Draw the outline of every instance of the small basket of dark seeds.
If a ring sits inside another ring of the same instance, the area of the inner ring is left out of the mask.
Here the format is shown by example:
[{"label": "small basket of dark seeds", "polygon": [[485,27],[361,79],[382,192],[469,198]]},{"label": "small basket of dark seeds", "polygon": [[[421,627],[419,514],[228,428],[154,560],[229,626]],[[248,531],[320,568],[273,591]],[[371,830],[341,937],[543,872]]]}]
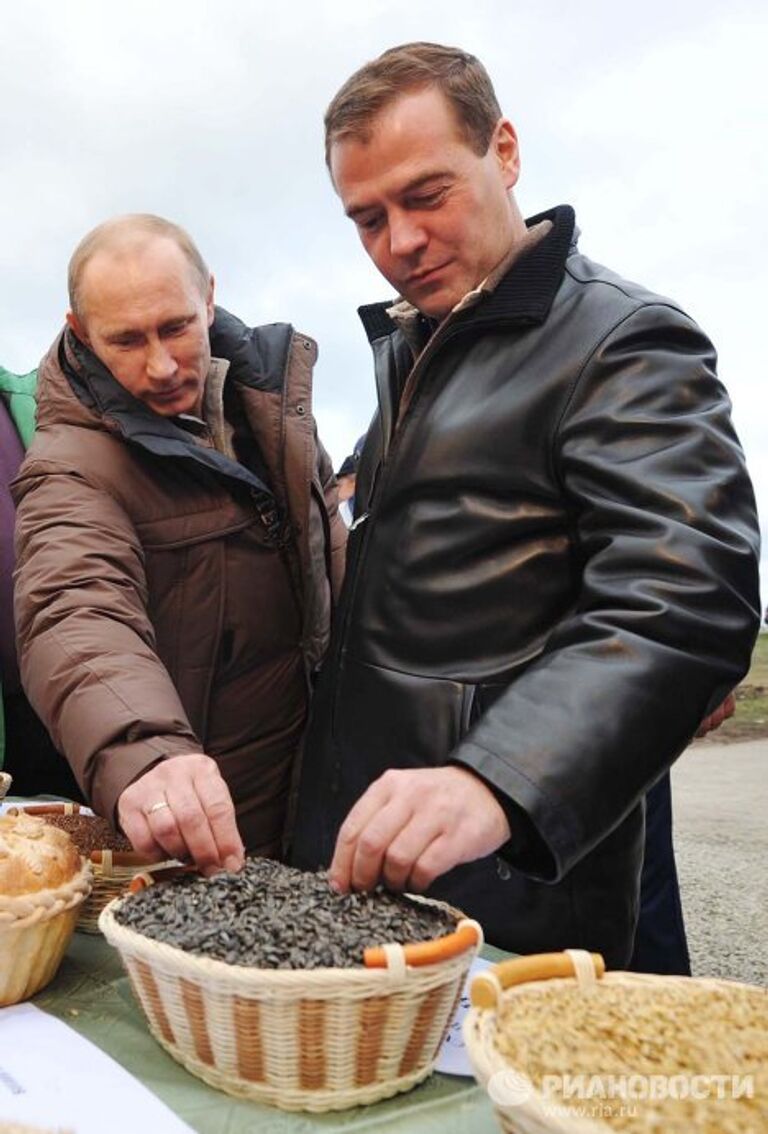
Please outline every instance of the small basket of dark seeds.
[{"label": "small basket of dark seeds", "polygon": [[108,905],[99,918],[100,930],[119,951],[153,1035],[173,1057],[206,1082],[229,1093],[291,1110],[328,1111],[370,1103],[413,1087],[430,1074],[462,990],[466,973],[483,940],[480,927],[443,903],[384,892],[336,894],[323,873],[305,873],[265,859],[248,859],[241,872],[220,874],[206,880],[193,873],[150,885]]},{"label": "small basket of dark seeds", "polygon": [[47,823],[67,832],[82,855],[91,862],[93,887],[90,894],[82,904],[77,923],[76,930],[95,934],[99,932],[98,919],[103,908],[112,900],[125,891],[136,873],[152,865],[146,858],[134,852],[131,844],[125,836],[114,831],[106,819],[95,815],[77,803],[67,801],[58,803],[39,804],[23,807],[25,813],[38,816]]}]

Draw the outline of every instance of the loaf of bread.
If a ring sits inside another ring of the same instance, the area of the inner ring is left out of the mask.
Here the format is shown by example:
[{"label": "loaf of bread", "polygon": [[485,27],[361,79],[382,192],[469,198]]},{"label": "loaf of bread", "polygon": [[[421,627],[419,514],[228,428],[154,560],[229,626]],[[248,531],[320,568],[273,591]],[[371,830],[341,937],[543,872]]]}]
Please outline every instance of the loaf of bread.
[{"label": "loaf of bread", "polygon": [[48,889],[57,889],[80,872],[82,863],[80,855],[72,840],[66,832],[49,825],[44,820],[20,812],[0,816],[0,894],[7,897],[34,893]]},{"label": "loaf of bread", "polygon": [[91,889],[91,866],[80,855],[68,834],[47,824],[41,819],[19,812],[0,816],[0,1006],[16,1003],[30,997],[51,980],[58,968],[71,937],[81,904]]}]

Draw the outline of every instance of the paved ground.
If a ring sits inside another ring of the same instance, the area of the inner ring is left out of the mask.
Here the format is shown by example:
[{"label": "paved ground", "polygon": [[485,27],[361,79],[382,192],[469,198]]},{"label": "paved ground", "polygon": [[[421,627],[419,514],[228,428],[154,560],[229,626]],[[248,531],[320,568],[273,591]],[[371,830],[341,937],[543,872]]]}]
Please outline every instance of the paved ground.
[{"label": "paved ground", "polygon": [[694,744],[680,759],[672,771],[676,855],[694,976],[712,975],[768,985],[768,739],[728,744]]}]

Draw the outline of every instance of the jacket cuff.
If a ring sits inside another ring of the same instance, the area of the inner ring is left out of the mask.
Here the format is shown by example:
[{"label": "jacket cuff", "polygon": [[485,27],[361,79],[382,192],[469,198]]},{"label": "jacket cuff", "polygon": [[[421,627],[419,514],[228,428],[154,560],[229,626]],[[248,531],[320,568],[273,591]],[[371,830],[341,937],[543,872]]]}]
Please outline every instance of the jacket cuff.
[{"label": "jacket cuff", "polygon": [[108,819],[114,827],[118,828],[117,805],[120,797],[126,788],[164,759],[194,751],[202,752],[203,748],[188,737],[167,736],[148,739],[112,746],[102,751],[96,759],[90,785],[86,784],[86,797],[96,813]]},{"label": "jacket cuff", "polygon": [[510,839],[495,852],[497,856],[503,859],[508,865],[521,872],[543,879],[553,878],[556,872],[553,856],[529,816],[518,803],[488,781],[484,781],[493,794],[504,811],[511,831]]},{"label": "jacket cuff", "polygon": [[492,791],[505,811],[513,838],[496,853],[517,870],[537,881],[550,883],[559,881],[578,857],[576,850],[583,838],[578,819],[572,809],[547,797],[539,785],[527,777],[513,764],[471,740],[465,740],[455,752],[452,760],[476,774]]}]

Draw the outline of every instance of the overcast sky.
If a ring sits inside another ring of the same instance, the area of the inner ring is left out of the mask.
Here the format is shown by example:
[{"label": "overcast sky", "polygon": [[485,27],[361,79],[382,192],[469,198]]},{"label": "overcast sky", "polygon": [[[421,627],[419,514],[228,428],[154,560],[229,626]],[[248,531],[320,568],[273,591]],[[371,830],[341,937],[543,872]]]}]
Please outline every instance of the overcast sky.
[{"label": "overcast sky", "polygon": [[[322,153],[322,112],[337,88],[358,65],[396,43],[425,38],[463,46],[483,59],[495,82],[502,107],[518,128],[524,164],[517,196],[526,215],[567,201],[576,207],[583,251],[621,273],[676,299],[709,332],[720,352],[720,372],[732,396],[735,420],[752,472],[768,545],[768,413],[765,396],[768,254],[768,6],[764,0],[648,0],[644,3],[554,0],[547,5],[501,0],[215,0],[0,0],[0,113],[2,236],[0,243],[0,363],[19,372],[34,367],[60,325],[66,307],[65,276],[69,254],[83,233],[110,214],[151,210],[188,227],[217,276],[219,301],[248,322],[290,321],[320,342],[314,406],[322,436],[337,465],[367,424],[374,402],[369,354],[355,311],[360,303],[388,297],[388,287],[368,264],[327,180]],[[768,591],[768,558],[763,554],[763,588]]]}]

